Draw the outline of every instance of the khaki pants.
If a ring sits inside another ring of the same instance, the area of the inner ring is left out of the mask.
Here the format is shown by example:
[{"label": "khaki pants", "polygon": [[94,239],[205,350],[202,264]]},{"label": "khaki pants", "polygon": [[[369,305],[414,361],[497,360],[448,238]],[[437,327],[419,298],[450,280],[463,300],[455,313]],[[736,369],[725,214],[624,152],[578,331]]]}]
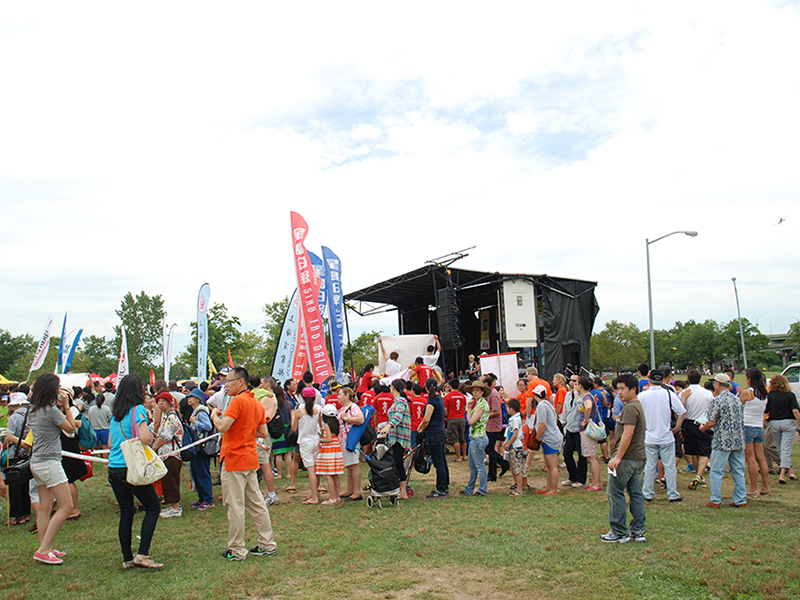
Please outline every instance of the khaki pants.
[{"label": "khaki pants", "polygon": [[228,547],[231,551],[242,559],[246,558],[248,551],[245,545],[245,509],[249,515],[258,535],[257,545],[266,550],[275,550],[276,546],[271,525],[271,519],[258,485],[256,470],[242,471],[229,471],[225,469],[223,464],[221,471],[221,481],[223,497],[223,505],[227,510],[229,534]]}]

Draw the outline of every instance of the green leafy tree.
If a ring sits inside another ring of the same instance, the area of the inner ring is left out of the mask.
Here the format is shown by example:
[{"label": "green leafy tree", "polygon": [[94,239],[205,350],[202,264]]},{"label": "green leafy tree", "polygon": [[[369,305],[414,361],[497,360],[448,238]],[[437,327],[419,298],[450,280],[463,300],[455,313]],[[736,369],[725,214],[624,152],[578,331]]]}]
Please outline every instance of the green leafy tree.
[{"label": "green leafy tree", "polygon": [[256,329],[242,334],[240,347],[231,354],[235,364],[245,367],[251,373],[259,373],[263,376],[269,374],[271,367],[267,368],[267,355],[263,336]]},{"label": "green leafy tree", "polygon": [[[138,373],[146,381],[149,377],[149,371],[162,362],[163,342],[162,324],[165,317],[164,304],[161,295],[149,296],[143,291],[135,297],[129,292],[124,296],[119,310],[115,311],[125,327],[130,371]],[[121,326],[114,326],[115,336],[111,345],[119,351],[121,344]]]},{"label": "green leafy tree", "polygon": [[92,335],[81,339],[78,350],[76,350],[71,368],[71,372],[78,372],[95,373],[102,376],[106,376],[117,371],[118,366],[119,348],[115,348],[112,341],[100,336]]},{"label": "green leafy tree", "polygon": [[[237,316],[229,316],[227,307],[223,304],[214,304],[208,311],[208,355],[218,369],[228,364],[228,350],[230,350],[232,357],[236,357],[244,348],[244,336],[238,328],[242,326],[240,320]],[[197,372],[197,323],[193,321],[190,325],[192,332],[191,342],[181,354],[175,358],[174,363],[180,370],[188,376],[195,376]]]},{"label": "green leafy tree", "polygon": [[[743,366],[742,354],[741,337],[738,319],[735,319],[721,326],[719,337],[719,346],[720,352],[727,356],[733,356],[737,357],[739,364]],[[757,353],[765,349],[769,343],[769,339],[766,335],[762,334],[754,324],[750,323],[748,319],[742,318],[742,328],[745,340],[745,347],[750,358],[754,358]]]},{"label": "green leafy tree", "polygon": [[789,328],[788,333],[785,344],[793,348],[795,352],[800,352],[800,321],[796,321],[791,324]]},{"label": "green leafy tree", "polygon": [[264,365],[268,373],[272,371],[277,347],[285,318],[289,306],[290,298],[287,296],[282,299],[272,303],[267,303],[262,307],[265,317],[265,322],[262,328],[264,333],[263,340]]},{"label": "green leafy tree", "polygon": [[[32,364],[38,344],[37,341],[29,351],[15,362],[9,369],[8,379],[20,381],[25,381],[29,374],[29,370]],[[33,381],[39,375],[46,372],[55,372],[60,337],[51,336],[49,345],[43,365],[38,369],[30,373],[30,377],[29,381]]]},{"label": "green leafy tree", "polygon": [[7,376],[11,367],[21,359],[30,353],[34,352],[38,344],[30,334],[17,336],[13,336],[6,330],[0,330],[0,373]]},{"label": "green leafy tree", "polygon": [[691,320],[684,324],[676,323],[676,333],[675,344],[677,348],[676,355],[677,365],[681,367],[692,366],[699,367],[703,365],[709,368],[713,368],[723,358],[724,354],[720,347],[720,327],[714,320],[709,319],[701,323]]},{"label": "green leafy tree", "polygon": [[344,369],[349,370],[353,366],[357,373],[361,370],[366,363],[378,364],[378,352],[379,354],[378,340],[383,333],[376,331],[369,331],[362,333],[348,344],[345,342],[343,359],[344,363]]},{"label": "green leafy tree", "polygon": [[590,363],[593,370],[599,372],[606,370],[614,370],[618,373],[623,369],[633,369],[647,357],[644,348],[646,333],[640,331],[636,325],[632,323],[626,324],[613,320],[605,324],[603,331],[592,336],[590,346]]}]

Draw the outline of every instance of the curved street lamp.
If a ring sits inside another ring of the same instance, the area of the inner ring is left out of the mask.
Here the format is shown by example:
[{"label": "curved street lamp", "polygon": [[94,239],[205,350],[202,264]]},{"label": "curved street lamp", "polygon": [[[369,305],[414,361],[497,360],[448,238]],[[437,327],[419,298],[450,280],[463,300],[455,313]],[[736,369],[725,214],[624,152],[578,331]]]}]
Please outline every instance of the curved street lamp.
[{"label": "curved street lamp", "polygon": [[677,234],[684,234],[694,238],[698,235],[698,231],[675,231],[652,240],[646,239],[647,274],[648,292],[649,320],[650,351],[651,363],[651,369],[656,369],[655,357],[653,319],[651,280],[650,265],[649,250],[649,246],[667,237]]}]

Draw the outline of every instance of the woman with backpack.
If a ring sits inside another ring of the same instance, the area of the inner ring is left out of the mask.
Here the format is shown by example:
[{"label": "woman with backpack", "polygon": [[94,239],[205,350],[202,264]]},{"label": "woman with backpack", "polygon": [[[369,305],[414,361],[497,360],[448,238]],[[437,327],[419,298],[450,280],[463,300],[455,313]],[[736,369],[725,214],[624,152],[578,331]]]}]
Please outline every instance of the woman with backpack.
[{"label": "woman with backpack", "polygon": [[[214,507],[212,480],[210,472],[210,463],[211,457],[201,450],[202,444],[190,463],[190,472],[198,494],[198,501],[190,505],[198,510],[204,510]],[[206,406],[202,405],[201,400],[203,395],[199,388],[195,388],[187,397],[187,401],[192,410],[189,422],[197,435],[198,439],[208,436],[213,430],[213,425],[210,419],[210,414]]]},{"label": "woman with backpack", "polygon": [[178,517],[182,516],[182,509],[180,503],[180,472],[182,465],[180,453],[170,454],[181,448],[183,440],[183,429],[180,418],[175,408],[173,396],[168,392],[162,392],[156,396],[157,405],[162,414],[160,426],[152,432],[155,438],[153,448],[163,460],[168,472],[161,480],[165,503],[171,505],[160,512],[160,517],[165,518]]}]

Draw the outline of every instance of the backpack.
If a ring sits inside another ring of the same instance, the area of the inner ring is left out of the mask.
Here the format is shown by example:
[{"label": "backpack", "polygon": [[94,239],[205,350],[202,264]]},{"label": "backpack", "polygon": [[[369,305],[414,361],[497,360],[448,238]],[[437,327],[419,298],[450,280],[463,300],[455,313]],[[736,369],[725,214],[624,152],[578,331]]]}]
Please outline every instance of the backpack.
[{"label": "backpack", "polygon": [[181,446],[180,456],[182,461],[187,462],[191,461],[196,456],[197,446],[186,449],[185,447],[190,445],[198,441],[196,431],[185,422],[186,421],[181,420],[183,435]]},{"label": "backpack", "polygon": [[[197,454],[211,458],[216,456],[219,452],[220,446],[220,439],[218,435],[197,446]],[[212,429],[208,431],[202,431],[192,428],[196,436],[196,440],[202,440],[208,438],[216,433],[216,429],[214,426],[212,420]],[[208,414],[208,411],[206,407],[201,407],[206,414]]]},{"label": "backpack", "polygon": [[283,421],[282,415],[280,411],[276,410],[275,414],[272,419],[267,422],[267,429],[270,436],[273,440],[277,439],[281,437],[281,435],[285,435],[285,425]]},{"label": "backpack", "polygon": [[426,474],[430,472],[431,467],[431,463],[428,458],[428,450],[426,438],[423,434],[418,434],[418,444],[414,454],[413,465],[416,471],[421,474]]},{"label": "backpack", "polygon": [[90,450],[96,447],[98,442],[97,436],[95,432],[91,427],[88,418],[81,416],[80,418],[81,424],[77,432],[78,442],[79,446],[87,450]]}]

